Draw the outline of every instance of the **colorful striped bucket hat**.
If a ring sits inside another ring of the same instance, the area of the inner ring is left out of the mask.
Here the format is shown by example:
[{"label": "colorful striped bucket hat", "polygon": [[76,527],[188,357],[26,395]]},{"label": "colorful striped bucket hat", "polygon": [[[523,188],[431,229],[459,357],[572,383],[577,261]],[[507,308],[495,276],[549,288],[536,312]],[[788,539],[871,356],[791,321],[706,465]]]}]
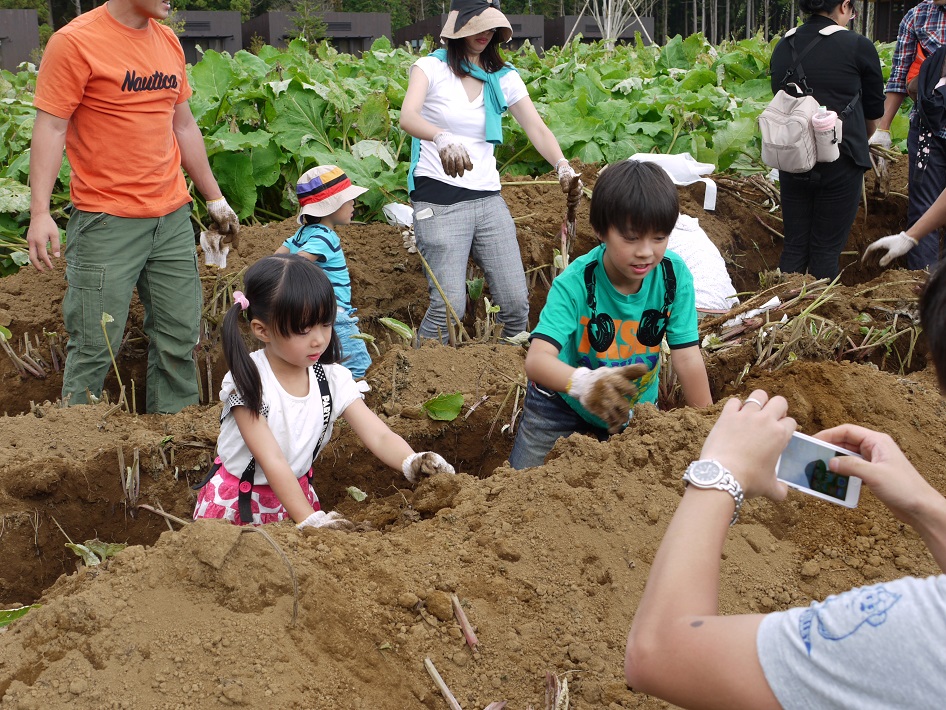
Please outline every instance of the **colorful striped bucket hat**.
[{"label": "colorful striped bucket hat", "polygon": [[317,217],[324,217],[336,212],[346,201],[355,199],[367,191],[367,188],[354,186],[344,171],[336,165],[326,165],[313,168],[305,172],[298,181],[296,191],[300,206],[300,210],[297,220],[299,224],[303,224],[303,215],[311,215]]}]

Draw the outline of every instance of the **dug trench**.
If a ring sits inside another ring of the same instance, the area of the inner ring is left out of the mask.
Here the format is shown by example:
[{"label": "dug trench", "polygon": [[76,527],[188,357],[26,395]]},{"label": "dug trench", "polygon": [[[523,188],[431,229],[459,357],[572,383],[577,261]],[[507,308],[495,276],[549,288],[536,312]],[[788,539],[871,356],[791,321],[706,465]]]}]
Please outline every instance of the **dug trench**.
[{"label": "dug trench", "polygon": [[[507,698],[514,708],[541,701],[546,671],[569,678],[573,708],[663,706],[622,686],[623,640],[659,540],[680,495],[679,474],[698,451],[719,409],[683,409],[671,377],[662,391],[660,407],[640,406],[628,431],[603,444],[578,435],[558,443],[545,466],[517,473],[505,466],[522,397],[524,349],[485,337],[455,347],[406,345],[379,321],[389,316],[416,327],[427,304],[427,285],[419,258],[404,248],[399,230],[384,224],[351,225],[341,232],[363,331],[374,337],[367,403],[417,450],[438,450],[462,475],[429,479],[413,488],[375,459],[341,421],[317,466],[314,483],[324,506],[370,526],[372,532],[298,534],[291,525],[269,526],[298,584],[266,541],[217,522],[182,526],[153,511],[189,520],[195,497],[189,485],[201,477],[213,452],[221,412],[215,396],[226,368],[215,337],[221,310],[244,268],[277,247],[296,228],[292,220],[244,228],[238,253],[231,252],[226,270],[203,266],[206,329],[198,352],[203,402],[175,415],[150,415],[118,408],[115,373],[105,382],[110,402],[62,409],[57,402],[62,375],[52,366],[51,333],[61,338],[62,263],[49,275],[26,270],[2,282],[0,316],[14,334],[14,352],[30,352],[46,367],[45,379],[19,373],[9,357],[0,356],[0,552],[0,608],[41,601],[42,606],[0,632],[0,697],[15,707],[202,707],[209,703],[301,706],[316,691],[322,708],[442,707],[421,662],[430,656],[465,707]],[[837,285],[777,272],[780,223],[758,182],[721,179],[717,210],[704,211],[702,186],[680,188],[682,211],[695,217],[722,253],[743,304],[756,306],[776,294],[786,305],[768,318],[788,320],[781,329],[750,321],[740,333],[711,318],[700,323],[714,402],[758,387],[786,396],[801,430],[809,433],[847,420],[889,432],[936,487],[945,491],[942,436],[946,416],[916,323],[916,290],[924,274],[861,264],[859,254],[870,241],[904,228],[906,167],[897,164],[887,198],[870,197],[856,219]],[[937,569],[920,541],[867,492],[854,512],[796,494],[783,504],[748,502],[744,522],[727,545],[720,604],[725,613],[780,609],[871,580],[932,573]],[[504,188],[530,279],[533,322],[544,303],[564,212],[562,195],[545,182]],[[141,409],[146,356],[140,308],[135,306],[116,362],[119,375]],[[94,540],[129,544],[117,559],[84,568],[64,543]],[[433,421],[421,405],[436,394],[460,392],[465,400],[460,416],[451,421]],[[461,599],[481,641],[475,653],[465,647],[449,606],[451,593]],[[254,674],[235,673],[247,627],[280,629],[274,638],[254,638]],[[582,206],[573,256],[596,243]],[[465,321],[471,334],[486,317],[480,301]],[[585,185],[593,185],[596,166],[583,166]],[[122,483],[138,462],[137,486]],[[351,498],[349,486],[368,494],[364,503]]]}]

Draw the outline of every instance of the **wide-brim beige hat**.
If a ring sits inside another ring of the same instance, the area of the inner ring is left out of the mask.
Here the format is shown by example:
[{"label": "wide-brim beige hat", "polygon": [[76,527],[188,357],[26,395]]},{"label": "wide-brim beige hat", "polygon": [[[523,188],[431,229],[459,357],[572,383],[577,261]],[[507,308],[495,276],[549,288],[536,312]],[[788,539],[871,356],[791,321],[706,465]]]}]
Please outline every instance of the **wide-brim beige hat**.
[{"label": "wide-brim beige hat", "polygon": [[313,168],[305,172],[297,182],[297,195],[300,205],[300,211],[296,222],[303,225],[303,214],[321,218],[333,214],[347,201],[353,200],[369,190],[353,185],[345,172],[335,165],[326,165]]},{"label": "wide-brim beige hat", "polygon": [[459,39],[475,35],[482,32],[495,29],[500,35],[500,43],[506,43],[514,36],[511,24],[504,14],[497,7],[488,6],[481,12],[471,18],[457,30],[456,23],[459,16],[459,10],[451,10],[448,16],[440,35],[442,39]]}]

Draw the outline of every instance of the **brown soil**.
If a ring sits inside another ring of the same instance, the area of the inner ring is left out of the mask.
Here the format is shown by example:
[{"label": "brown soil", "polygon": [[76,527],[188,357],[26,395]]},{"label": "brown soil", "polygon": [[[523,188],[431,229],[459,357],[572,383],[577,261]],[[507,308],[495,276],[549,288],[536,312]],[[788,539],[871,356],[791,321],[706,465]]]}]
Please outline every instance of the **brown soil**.
[{"label": "brown soil", "polygon": [[[510,708],[543,707],[546,672],[568,678],[572,708],[667,707],[625,687],[622,662],[625,637],[662,534],[679,499],[681,471],[697,453],[718,412],[676,408],[677,392],[665,387],[661,410],[643,405],[628,431],[603,444],[578,435],[558,444],[545,466],[517,473],[505,466],[525,349],[492,343],[407,348],[377,322],[387,315],[416,326],[427,304],[426,284],[418,257],[407,253],[395,227],[353,225],[342,232],[364,331],[374,335],[381,354],[370,371],[368,403],[418,450],[434,449],[456,464],[460,476],[429,479],[411,490],[399,476],[381,466],[341,424],[317,469],[315,486],[326,507],[373,526],[371,532],[297,531],[289,523],[265,528],[282,555],[265,538],[216,521],[181,526],[126,501],[119,478],[119,451],[128,467],[139,454],[141,502],[187,520],[195,497],[187,484],[201,475],[215,444],[220,405],[200,404],[174,416],[130,414],[104,403],[63,409],[55,405],[62,378],[51,366],[45,380],[17,374],[10,359],[0,355],[0,608],[39,601],[42,606],[0,631],[0,697],[5,708],[200,708],[212,706],[354,708],[446,708],[423,665],[429,657],[464,708],[508,699]],[[859,215],[843,262],[850,265],[817,313],[838,330],[796,340],[779,355],[755,330],[705,349],[715,400],[761,388],[786,396],[802,432],[849,421],[888,431],[936,487],[945,492],[943,431],[946,415],[921,340],[910,347],[919,274],[860,266],[856,254],[871,240],[903,228],[905,199],[895,194]],[[751,501],[725,549],[720,607],[725,614],[786,608],[860,583],[938,571],[917,535],[896,522],[868,491],[853,511],[794,494],[785,502]],[[772,274],[779,253],[777,217],[759,206],[753,189],[721,190],[715,214],[702,211],[702,185],[680,190],[684,211],[695,216],[726,257],[742,299],[797,296],[805,279]],[[518,226],[522,254],[532,278],[533,320],[542,306],[564,206],[555,186],[539,185],[503,189]],[[0,323],[11,327],[19,353],[28,335],[38,355],[43,332],[61,332],[62,263],[52,275],[26,270],[2,281]],[[241,249],[223,274],[204,269],[208,322],[214,322],[214,299],[246,265],[271,252],[295,227],[287,222],[243,229]],[[134,379],[140,405],[145,368],[140,309],[135,308],[117,365],[127,386]],[[79,568],[65,540],[128,542],[126,550],[102,566]],[[453,422],[434,422],[419,407],[434,394],[463,393],[464,412]],[[906,331],[891,347],[853,350],[840,359],[828,341],[836,337],[850,349],[864,342],[864,329]],[[200,347],[205,392],[215,393],[226,367],[212,338]],[[476,652],[467,648],[450,608],[451,594],[458,596],[480,639]],[[574,255],[595,244],[583,207]],[[785,311],[791,318],[813,303],[808,287]],[[905,165],[897,165],[892,190],[905,194]],[[369,493],[361,504],[346,495],[348,485]],[[106,384],[114,403],[118,386],[111,377]],[[718,323],[704,322],[703,331],[719,333]]]}]

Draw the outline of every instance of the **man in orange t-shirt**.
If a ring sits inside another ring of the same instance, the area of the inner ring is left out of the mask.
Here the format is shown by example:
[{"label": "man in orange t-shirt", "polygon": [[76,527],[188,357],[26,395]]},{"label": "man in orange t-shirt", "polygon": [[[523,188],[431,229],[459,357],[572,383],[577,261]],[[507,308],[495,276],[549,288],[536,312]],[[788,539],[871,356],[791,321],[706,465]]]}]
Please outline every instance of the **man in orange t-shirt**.
[{"label": "man in orange t-shirt", "polygon": [[[144,328],[149,340],[146,402],[147,412],[175,412],[198,401],[197,372],[192,352],[198,341],[202,299],[189,194],[181,166],[207,201],[208,211],[221,233],[235,235],[240,225],[211,172],[202,137],[187,102],[191,94],[181,44],[171,30],[155,21],[169,16],[169,4],[160,0],[110,0],[80,16],[52,36],[42,58],[34,101],[37,108],[30,158],[31,214],[28,239],[31,263],[40,271],[52,267],[49,251],[60,257],[59,231],[50,214],[50,199],[65,148],[72,172],[69,192],[74,208],[66,229],[66,294],[63,301],[63,320],[69,336],[62,391],[64,403],[85,403],[87,392],[99,397],[111,363],[110,350],[119,350],[132,294],[136,288],[145,310]],[[107,337],[103,331],[103,313],[113,317]]]}]

